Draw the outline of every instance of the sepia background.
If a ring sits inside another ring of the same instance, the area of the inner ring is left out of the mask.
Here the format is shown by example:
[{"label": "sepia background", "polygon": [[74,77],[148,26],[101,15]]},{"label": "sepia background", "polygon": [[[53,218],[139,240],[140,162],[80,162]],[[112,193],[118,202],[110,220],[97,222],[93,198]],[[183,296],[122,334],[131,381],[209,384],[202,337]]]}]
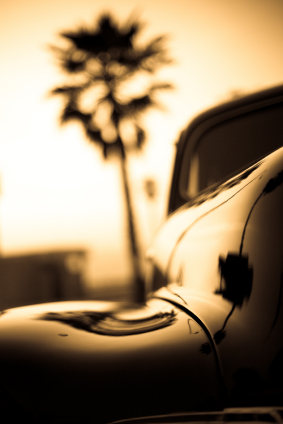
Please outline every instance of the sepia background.
[{"label": "sepia background", "polygon": [[[248,93],[282,83],[283,77],[283,2],[279,0],[98,0],[0,0],[0,120],[1,124],[0,143],[0,170],[1,184],[0,207],[0,252],[3,258],[30,258],[40,255],[46,270],[54,276],[54,272],[46,262],[66,260],[70,273],[82,270],[85,289],[98,294],[101,288],[112,290],[116,287],[127,289],[132,277],[120,172],[115,160],[105,161],[100,151],[86,140],[79,125],[75,124],[59,127],[58,119],[62,105],[61,99],[48,96],[50,90],[64,81],[48,45],[57,43],[59,31],[77,28],[79,24],[92,25],[103,11],[110,11],[122,24],[131,16],[146,23],[141,38],[146,41],[159,35],[167,34],[166,46],[175,63],[160,70],[158,77],[174,84],[175,90],[158,95],[165,110],[152,110],[145,115],[144,122],[148,132],[147,143],[142,153],[131,155],[129,164],[130,178],[140,250],[144,255],[154,233],[166,215],[166,211],[174,156],[174,145],[181,129],[199,112],[234,96]],[[148,196],[145,187],[146,181],[154,181],[156,192],[153,197]],[[5,265],[6,273],[11,276],[9,269],[16,265],[14,261],[11,265]]]}]

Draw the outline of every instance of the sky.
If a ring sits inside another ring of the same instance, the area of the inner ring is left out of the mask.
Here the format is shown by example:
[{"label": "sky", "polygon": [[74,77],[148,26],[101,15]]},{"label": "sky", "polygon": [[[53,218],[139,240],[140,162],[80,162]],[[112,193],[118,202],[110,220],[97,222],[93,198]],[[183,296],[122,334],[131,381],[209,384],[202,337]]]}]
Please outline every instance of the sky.
[{"label": "sky", "polygon": [[[51,89],[65,82],[47,45],[59,43],[58,33],[64,29],[73,29],[81,24],[92,25],[103,11],[110,11],[122,23],[131,15],[146,23],[141,36],[142,42],[167,33],[167,46],[174,63],[160,71],[159,78],[173,83],[176,89],[159,96],[166,110],[150,111],[144,119],[148,133],[147,145],[142,153],[129,158],[129,168],[132,193],[135,204],[135,214],[141,253],[145,253],[152,235],[165,217],[175,149],[174,144],[180,131],[197,113],[228,99],[235,90],[246,93],[281,84],[283,80],[283,0],[103,0],[99,1],[79,0],[0,0],[0,124],[0,172],[1,184],[0,207],[0,252],[7,255],[74,248],[82,248],[88,250],[87,282],[91,285],[130,279],[131,271],[126,233],[127,229],[119,164],[115,159],[105,162],[99,150],[85,139],[80,127],[72,124],[62,127],[57,124],[62,104],[60,99],[47,96]],[[154,200],[148,199],[143,188],[145,179],[156,180],[157,195]]]}]

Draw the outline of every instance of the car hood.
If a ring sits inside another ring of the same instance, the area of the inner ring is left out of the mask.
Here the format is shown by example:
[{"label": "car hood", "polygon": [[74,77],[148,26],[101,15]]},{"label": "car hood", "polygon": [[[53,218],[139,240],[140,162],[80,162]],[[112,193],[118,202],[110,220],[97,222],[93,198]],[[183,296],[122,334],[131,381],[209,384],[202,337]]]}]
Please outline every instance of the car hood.
[{"label": "car hood", "polygon": [[[12,309],[3,312],[0,318],[0,357],[2,390],[7,391],[15,401],[34,414],[45,417],[64,417],[68,420],[72,417],[92,417],[102,422],[132,417],[194,409],[219,408],[220,397],[219,384],[219,373],[216,359],[213,355],[205,356],[200,353],[200,347],[209,341],[202,325],[186,315],[183,311],[163,300],[151,299],[146,306],[136,307],[113,303],[93,302],[65,302],[31,306]],[[203,378],[207,383],[203,385]]]}]

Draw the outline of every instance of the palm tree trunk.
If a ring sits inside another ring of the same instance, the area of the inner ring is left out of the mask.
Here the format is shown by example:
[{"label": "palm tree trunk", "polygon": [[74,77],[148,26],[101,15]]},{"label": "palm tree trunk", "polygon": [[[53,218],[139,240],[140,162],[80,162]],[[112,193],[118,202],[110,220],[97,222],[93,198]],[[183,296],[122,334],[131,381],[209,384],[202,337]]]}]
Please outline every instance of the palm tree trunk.
[{"label": "palm tree trunk", "polygon": [[127,212],[128,218],[128,228],[130,241],[130,245],[132,257],[134,273],[134,300],[139,303],[143,303],[145,300],[145,285],[140,266],[139,256],[134,224],[132,208],[131,200],[129,191],[128,176],[126,166],[126,159],[123,154],[121,158],[122,178],[123,182],[126,201]]}]

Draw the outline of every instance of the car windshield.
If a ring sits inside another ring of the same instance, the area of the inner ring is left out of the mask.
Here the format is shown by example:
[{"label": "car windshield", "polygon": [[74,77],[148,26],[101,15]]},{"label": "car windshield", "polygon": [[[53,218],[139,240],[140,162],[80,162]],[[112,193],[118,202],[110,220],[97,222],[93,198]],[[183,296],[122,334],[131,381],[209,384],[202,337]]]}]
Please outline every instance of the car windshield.
[{"label": "car windshield", "polygon": [[187,193],[189,197],[194,197],[201,191],[218,182],[265,155],[275,150],[283,145],[282,132],[283,134],[283,105],[281,103],[276,105],[265,108],[246,114],[234,118],[213,127],[204,134],[196,145],[192,156],[191,156],[187,189]]}]

